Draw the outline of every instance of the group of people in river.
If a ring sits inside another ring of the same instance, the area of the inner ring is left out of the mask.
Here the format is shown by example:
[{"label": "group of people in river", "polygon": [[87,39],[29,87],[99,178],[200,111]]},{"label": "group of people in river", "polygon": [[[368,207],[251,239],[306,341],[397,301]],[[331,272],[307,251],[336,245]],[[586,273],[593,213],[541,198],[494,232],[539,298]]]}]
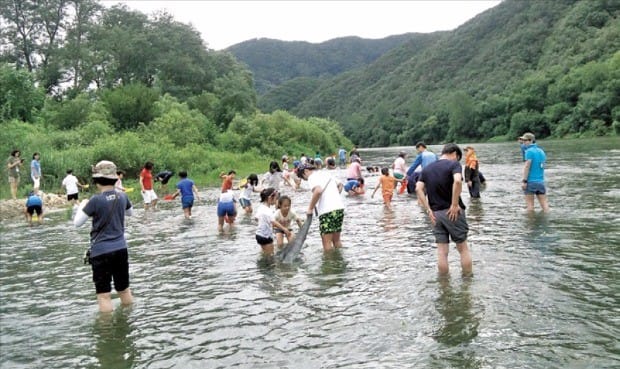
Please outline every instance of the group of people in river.
[{"label": "group of people in river", "polygon": [[[256,221],[255,239],[264,254],[269,256],[284,245],[284,237],[290,243],[295,236],[291,225],[303,226],[302,220],[292,209],[292,199],[279,191],[282,185],[297,191],[305,181],[310,193],[305,215],[318,216],[320,238],[325,252],[342,247],[341,236],[345,214],[343,195],[356,196],[365,194],[365,180],[362,174],[361,157],[357,149],[351,151],[347,161],[345,149],[340,149],[337,155],[327,156],[324,169],[323,162],[302,155],[299,160],[293,160],[293,168],[289,168],[287,154],[281,158],[281,165],[274,160],[270,163],[268,172],[260,176],[253,173],[242,179],[235,188],[236,170],[221,173],[222,185],[216,209],[218,220],[218,230],[223,233],[225,224],[232,228],[237,216],[237,202],[246,214],[253,216]],[[416,145],[417,157],[408,169],[405,164],[407,152],[400,152],[390,168],[380,168],[381,173],[371,199],[380,188],[385,208],[390,210],[393,194],[407,192],[416,194],[419,207],[425,211],[430,221],[437,248],[438,271],[440,275],[449,274],[448,257],[450,240],[456,244],[463,275],[469,276],[473,274],[472,259],[467,242],[468,228],[464,204],[461,197],[463,182],[467,184],[471,198],[480,198],[480,185],[484,183],[475,150],[471,145],[465,148],[465,169],[461,165],[463,151],[454,142],[444,145],[439,155],[430,152],[425,143],[419,141]],[[87,260],[91,264],[99,310],[106,313],[113,310],[111,295],[112,281],[123,305],[130,304],[133,300],[129,284],[129,267],[125,229],[125,217],[133,215],[133,207],[122,185],[123,173],[111,161],[101,161],[92,168],[92,179],[99,193],[81,202],[76,210],[73,220],[74,226],[80,226],[92,219],[89,254]],[[545,212],[549,211],[544,180],[545,152],[535,144],[535,136],[528,132],[519,138],[524,162],[522,186],[528,210],[533,210],[535,197]],[[173,194],[168,199],[180,198],[185,218],[191,219],[194,201],[200,199],[197,187],[186,171],[181,171]],[[140,185],[146,211],[155,208],[158,197],[153,188],[153,163],[146,162],[140,174]],[[77,201],[77,196],[68,196],[81,185],[69,169],[63,183],[69,200]],[[26,205],[26,213],[31,215],[41,210],[42,204],[30,200],[39,192],[33,177],[33,191]],[[19,172],[19,151],[15,150],[7,161],[8,174]],[[332,170],[339,166],[346,169],[346,181],[333,175]],[[167,183],[174,174],[169,171],[162,176],[157,175],[156,179]],[[253,194],[257,192],[261,202],[255,211],[252,205]],[[376,173],[376,166],[366,167],[368,174]],[[15,176],[10,177],[9,184],[15,184]],[[241,192],[237,200],[236,189]],[[40,177],[40,165],[36,174]]]}]

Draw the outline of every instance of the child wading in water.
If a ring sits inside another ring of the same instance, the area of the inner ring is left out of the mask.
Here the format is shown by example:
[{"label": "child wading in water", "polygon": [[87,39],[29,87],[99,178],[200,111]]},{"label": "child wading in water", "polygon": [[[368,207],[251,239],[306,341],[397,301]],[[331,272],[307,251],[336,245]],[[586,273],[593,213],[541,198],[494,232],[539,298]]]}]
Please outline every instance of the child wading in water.
[{"label": "child wading in water", "polygon": [[256,232],[256,241],[261,247],[264,254],[271,257],[274,253],[273,234],[274,228],[278,228],[290,239],[292,235],[288,228],[284,226],[275,220],[275,210],[270,207],[276,204],[278,195],[277,191],[273,188],[266,188],[260,192],[261,203],[257,209],[255,217],[258,221],[258,226]]},{"label": "child wading in water", "polygon": [[182,204],[182,208],[184,212],[185,219],[191,219],[192,214],[192,210],[194,199],[200,200],[197,188],[193,180],[187,178],[187,172],[185,171],[178,172],[181,179],[177,184],[175,193],[172,195],[172,199],[176,198],[180,193]]},{"label": "child wading in water", "polygon": [[239,200],[241,207],[245,210],[246,214],[251,214],[253,210],[251,202],[251,196],[253,192],[260,192],[256,187],[258,184],[258,176],[255,174],[250,174],[247,178],[246,183],[239,187],[243,190],[240,196]]},{"label": "child wading in water", "polygon": [[[278,209],[275,214],[275,220],[290,231],[290,235],[287,235],[287,239],[290,244],[294,236],[291,226],[293,222],[296,222],[299,227],[302,227],[303,223],[298,217],[295,212],[291,210],[291,199],[287,196],[281,196],[278,200]],[[276,235],[276,243],[278,248],[282,247],[284,243],[284,238],[285,232],[278,228],[273,228]]]},{"label": "child wading in water", "polygon": [[385,206],[388,210],[391,210],[391,203],[395,187],[396,187],[396,182],[402,182],[404,179],[398,179],[393,176],[389,174],[389,169],[385,167],[381,169],[382,176],[380,176],[378,184],[370,197],[373,198],[378,189],[382,187],[382,193]]}]

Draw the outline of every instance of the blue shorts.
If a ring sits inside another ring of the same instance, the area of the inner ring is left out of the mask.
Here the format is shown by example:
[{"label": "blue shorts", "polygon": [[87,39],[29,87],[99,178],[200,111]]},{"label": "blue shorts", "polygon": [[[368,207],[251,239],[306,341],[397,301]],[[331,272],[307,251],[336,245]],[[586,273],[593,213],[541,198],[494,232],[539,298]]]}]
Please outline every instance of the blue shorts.
[{"label": "blue shorts", "polygon": [[187,197],[182,197],[182,208],[184,209],[188,208],[192,208],[194,203],[194,197],[192,196],[185,196]]},{"label": "blue shorts", "polygon": [[237,215],[235,206],[235,202],[218,202],[217,209],[217,215],[218,217],[222,217],[227,216],[232,217]]},{"label": "blue shorts", "polygon": [[251,200],[245,198],[241,198],[240,197],[239,202],[242,208],[250,207],[251,205]]},{"label": "blue shorts", "polygon": [[546,194],[546,189],[544,183],[545,182],[528,182],[526,187],[524,191],[522,192],[526,195],[542,195]]}]

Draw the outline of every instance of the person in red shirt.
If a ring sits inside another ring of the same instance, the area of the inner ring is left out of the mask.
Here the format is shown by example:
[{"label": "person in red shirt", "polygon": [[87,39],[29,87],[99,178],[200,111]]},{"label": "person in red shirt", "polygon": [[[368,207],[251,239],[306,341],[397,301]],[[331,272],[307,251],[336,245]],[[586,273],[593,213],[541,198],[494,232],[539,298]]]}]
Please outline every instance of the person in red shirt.
[{"label": "person in red shirt", "polygon": [[158,198],[153,188],[153,178],[152,171],[154,166],[152,162],[147,161],[144,166],[140,174],[140,180],[141,192],[144,202],[145,210],[151,208],[155,210]]},{"label": "person in red shirt", "polygon": [[232,190],[233,185],[233,181],[236,175],[236,171],[232,170],[230,171],[229,171],[227,175],[223,172],[220,173],[220,178],[223,179],[221,190],[222,194],[223,193],[229,190]]}]

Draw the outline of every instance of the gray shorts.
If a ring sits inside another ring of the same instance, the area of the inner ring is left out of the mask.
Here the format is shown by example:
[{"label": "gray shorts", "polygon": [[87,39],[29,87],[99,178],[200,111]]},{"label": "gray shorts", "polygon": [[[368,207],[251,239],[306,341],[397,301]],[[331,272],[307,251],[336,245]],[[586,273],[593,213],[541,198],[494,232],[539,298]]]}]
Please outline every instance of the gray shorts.
[{"label": "gray shorts", "polygon": [[437,244],[448,244],[450,237],[454,243],[459,243],[466,241],[469,228],[466,219],[465,212],[462,208],[455,222],[448,219],[447,213],[448,209],[433,212],[436,220],[435,224],[433,228],[433,232]]},{"label": "gray shorts", "polygon": [[524,191],[522,192],[526,195],[542,195],[546,194],[546,189],[544,183],[545,182],[528,182]]}]

